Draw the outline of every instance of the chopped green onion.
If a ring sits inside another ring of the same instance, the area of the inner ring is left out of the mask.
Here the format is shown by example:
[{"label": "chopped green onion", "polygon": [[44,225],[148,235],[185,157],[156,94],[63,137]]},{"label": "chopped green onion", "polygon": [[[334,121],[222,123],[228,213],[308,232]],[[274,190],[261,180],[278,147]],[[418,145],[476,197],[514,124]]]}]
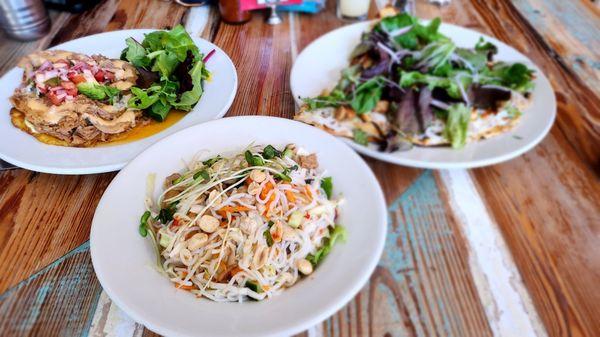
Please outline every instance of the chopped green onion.
[{"label": "chopped green onion", "polygon": [[197,172],[193,175],[193,179],[196,180],[197,180],[201,177],[204,181],[208,181],[210,178],[210,177],[209,173],[205,170],[200,170],[202,171]]},{"label": "chopped green onion", "polygon": [[150,211],[145,211],[141,217],[140,222],[139,228],[139,232],[142,237],[146,237],[148,232],[147,231],[147,221],[151,214]]},{"label": "chopped green onion", "polygon": [[257,293],[262,293],[263,291],[262,287],[260,285],[257,281],[249,281],[251,280],[247,281],[246,280],[245,287]]}]

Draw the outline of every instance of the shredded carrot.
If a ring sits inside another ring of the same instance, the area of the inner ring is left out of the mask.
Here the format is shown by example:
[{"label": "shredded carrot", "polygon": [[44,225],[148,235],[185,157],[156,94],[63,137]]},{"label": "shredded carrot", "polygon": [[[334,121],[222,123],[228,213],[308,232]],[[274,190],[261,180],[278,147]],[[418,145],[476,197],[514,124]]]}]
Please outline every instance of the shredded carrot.
[{"label": "shredded carrot", "polygon": [[238,206],[225,206],[216,211],[219,215],[225,218],[227,217],[227,213],[241,212],[250,210],[250,208],[240,205],[236,205]]},{"label": "shredded carrot", "polygon": [[307,186],[309,185],[305,185],[304,190],[305,194],[309,199],[309,201],[311,201],[313,197],[309,187]]},{"label": "shredded carrot", "polygon": [[251,209],[246,206],[238,205],[236,206],[225,206],[219,209],[219,211],[230,212],[228,213],[247,211]]},{"label": "shredded carrot", "polygon": [[293,203],[297,202],[296,201],[296,198],[291,190],[285,190],[285,194],[288,200],[288,202]]},{"label": "shredded carrot", "polygon": [[196,286],[194,285],[184,285],[176,284],[176,283],[174,284],[176,288],[189,291],[192,290],[196,289]]},{"label": "shredded carrot", "polygon": [[245,185],[248,186],[254,181],[248,176],[245,180]]},{"label": "shredded carrot", "polygon": [[275,193],[273,193],[269,198],[265,206],[266,206],[265,210],[263,214],[264,215],[268,215],[269,212],[271,207],[272,202],[275,200]]},{"label": "shredded carrot", "polygon": [[243,269],[242,269],[238,266],[237,266],[233,268],[230,272],[231,277],[235,276],[238,273],[243,271]]},{"label": "shredded carrot", "polygon": [[267,182],[261,191],[260,196],[261,199],[265,199],[270,191],[272,190],[274,186],[272,185],[270,181],[268,182]]}]

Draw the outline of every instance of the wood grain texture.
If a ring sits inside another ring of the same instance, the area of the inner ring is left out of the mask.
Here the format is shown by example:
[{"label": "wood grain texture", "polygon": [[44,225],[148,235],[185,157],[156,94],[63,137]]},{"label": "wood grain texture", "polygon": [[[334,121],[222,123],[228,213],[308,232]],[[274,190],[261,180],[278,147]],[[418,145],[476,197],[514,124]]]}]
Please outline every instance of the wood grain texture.
[{"label": "wood grain texture", "polygon": [[367,285],[348,305],[323,323],[321,330],[325,336],[463,336],[483,337],[492,335],[468,267],[468,254],[459,230],[448,216],[448,209],[443,201],[435,179],[431,171],[425,171],[388,209],[389,225],[384,253],[378,266]]},{"label": "wood grain texture", "polygon": [[[0,294],[87,240],[94,210],[102,194],[114,176],[114,173],[80,176],[63,176],[36,173],[19,169],[0,172],[0,242],[3,243],[0,249]],[[53,13],[54,25],[50,33],[42,39],[31,43],[21,43],[7,40],[5,44],[0,43],[0,52],[3,57],[0,61],[0,69],[7,70],[14,66],[19,58],[36,49],[42,49],[78,37],[104,31],[107,27],[117,29],[121,27],[129,28],[139,26],[160,28],[180,24],[186,10],[174,4],[161,1],[150,1],[144,6],[139,6],[136,0],[106,0],[92,10],[78,15]],[[126,15],[118,14],[119,9]]]},{"label": "wood grain texture", "polygon": [[[2,172],[0,178],[0,251],[0,294],[81,244],[88,240],[90,224],[97,204],[104,190],[112,178],[113,174],[89,176],[65,176],[40,174],[20,169]],[[73,202],[77,203],[77,207],[66,207]]]},{"label": "wood grain texture", "polygon": [[264,17],[259,12],[254,14],[252,19],[244,25],[231,25],[224,23],[220,24],[213,42],[219,46],[229,55],[237,69],[238,77],[238,92],[230,109],[227,116],[251,115],[269,115],[289,118],[293,116],[294,110],[294,105],[289,88],[289,78],[292,59],[289,38],[289,20],[285,20],[282,24],[275,26],[264,24]]},{"label": "wood grain texture", "polygon": [[[507,42],[526,54],[544,70],[556,90],[559,107],[558,120],[549,137],[537,148],[519,159],[489,168],[475,170],[473,174],[489,209],[500,227],[550,336],[595,336],[600,329],[600,293],[596,287],[600,278],[600,218],[600,191],[598,181],[600,108],[597,73],[597,34],[590,34],[565,16],[581,17],[580,26],[597,27],[598,6],[586,1],[564,4],[558,1],[520,0],[512,1],[454,0],[450,6],[438,7],[419,0],[417,11],[423,17],[441,16],[446,21],[476,29]],[[385,255],[367,287],[346,307],[318,327],[317,332],[330,336],[487,336],[492,334],[468,268],[469,252],[447,204],[443,202],[431,172],[400,167],[368,159],[385,192],[390,208],[390,224]],[[0,173],[0,284],[0,307],[14,314],[0,318],[0,334],[28,332],[61,332],[81,334],[91,322],[83,324],[95,301],[97,283],[86,266],[85,251],[71,255],[55,264],[50,263],[87,240],[93,209],[114,174],[79,177],[49,175],[16,170]],[[219,21],[215,13],[201,36],[212,40],[230,55],[239,71],[239,91],[228,116],[259,114],[291,117],[295,108],[289,89],[289,72],[296,53],[317,37],[343,24],[334,15],[335,1],[329,1],[327,9],[318,15],[286,14],[282,25],[274,27],[263,24],[264,18],[259,11],[247,25],[231,26]],[[79,15],[52,13],[54,28],[43,40],[25,44],[0,39],[0,72],[8,70],[23,54],[78,37],[107,30],[172,26],[186,19],[185,9],[168,2],[152,0],[141,6],[135,0],[106,0],[93,10]],[[49,295],[58,287],[45,288],[40,280],[56,280],[77,270],[87,270],[89,288],[60,299]],[[154,336],[150,331],[134,326],[134,335]],[[60,330],[62,325],[71,323],[74,330]],[[70,308],[79,308],[69,316],[64,313]],[[559,33],[542,27],[560,27]]]},{"label": "wood grain texture", "polygon": [[[594,89],[600,83],[590,86],[586,83],[593,77],[582,79],[574,65],[565,58],[577,52],[572,46],[582,42],[573,41],[569,44],[556,40],[546,40],[551,32],[543,32],[508,1],[454,1],[452,6],[437,8],[421,3],[419,13],[427,17],[438,16],[452,18],[453,22],[488,33],[510,44],[523,52],[542,68],[553,84],[558,102],[558,115],[556,124],[547,138],[537,147],[523,156],[506,163],[487,168],[474,170],[474,177],[491,213],[500,227],[533,300],[536,308],[550,336],[596,336],[600,328],[600,292],[597,287],[599,280],[600,251],[598,245],[600,238],[600,186],[598,182],[598,164],[600,160],[600,101]],[[546,13],[545,20],[564,21],[562,13]],[[561,44],[568,52],[555,48]]]},{"label": "wood grain texture", "polygon": [[25,43],[9,39],[5,34],[0,34],[0,55],[2,55],[2,59],[0,61],[0,76],[4,75],[4,73],[16,65],[19,59],[27,54],[39,49],[43,49],[47,47],[52,39],[67,21],[71,18],[72,14],[53,11],[50,11],[49,15],[52,22],[51,30],[49,31],[47,35],[36,41]]},{"label": "wood grain texture", "polygon": [[0,297],[0,330],[4,336],[87,336],[87,332],[101,289],[100,285],[94,275],[89,252],[89,244],[86,243],[70,252],[9,291],[4,293]]},{"label": "wood grain texture", "polygon": [[597,85],[600,80],[600,34],[600,10],[590,1],[532,0],[513,0],[514,6],[521,14],[544,39],[551,49],[556,52],[573,72],[577,74],[596,95],[600,97],[600,89]]}]

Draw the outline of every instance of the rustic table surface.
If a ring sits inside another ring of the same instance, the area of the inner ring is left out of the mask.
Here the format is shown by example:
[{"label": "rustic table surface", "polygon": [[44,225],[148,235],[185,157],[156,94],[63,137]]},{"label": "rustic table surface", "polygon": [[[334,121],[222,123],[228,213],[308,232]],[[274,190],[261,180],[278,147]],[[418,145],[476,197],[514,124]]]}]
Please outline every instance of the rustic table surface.
[{"label": "rustic table surface", "polygon": [[[331,318],[304,333],[311,336],[589,336],[600,336],[600,4],[591,0],[453,0],[449,6],[439,7],[417,0],[417,15],[426,18],[441,16],[443,20],[486,33],[514,46],[540,66],[552,82],[558,102],[558,118],[549,135],[535,149],[507,163],[474,170],[435,171],[406,168],[366,159],[378,177],[388,201],[389,225],[385,253],[369,282],[353,300]],[[129,318],[103,292],[92,270],[88,241],[91,222],[96,205],[115,173],[78,176],[41,174],[21,169],[0,172],[0,335],[85,336],[137,336],[154,334]],[[80,15],[52,12],[52,32],[37,42],[19,43],[0,37],[0,74],[8,70],[25,54],[92,33],[129,28],[165,28],[183,22],[189,31],[213,42],[229,54],[238,69],[239,89],[228,116],[252,114],[291,117],[295,109],[289,86],[289,72],[297,54],[316,37],[344,24],[335,18],[334,1],[330,0],[326,10],[317,15],[283,14],[283,25],[267,26],[260,12],[247,24],[238,26],[221,23],[214,8],[187,9],[170,2],[149,0],[143,5],[135,0],[106,0],[89,12]]]}]

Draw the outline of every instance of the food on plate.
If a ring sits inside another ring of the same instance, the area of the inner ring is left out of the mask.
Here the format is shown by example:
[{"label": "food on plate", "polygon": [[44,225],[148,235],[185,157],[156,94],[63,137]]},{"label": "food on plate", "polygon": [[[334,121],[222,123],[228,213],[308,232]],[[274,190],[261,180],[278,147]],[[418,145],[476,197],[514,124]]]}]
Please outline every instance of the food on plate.
[{"label": "food on plate", "polygon": [[[303,276],[310,275],[330,251],[335,243],[345,238],[345,229],[336,222],[340,200],[333,195],[333,180],[319,168],[318,157],[292,144],[279,150],[272,146],[253,146],[232,156],[217,156],[203,160],[193,160],[183,172],[170,175],[164,180],[164,189],[157,199],[146,197],[146,210],[140,220],[139,231],[141,235],[150,237],[156,250],[159,269],[179,288],[215,301],[242,301],[246,299],[262,300],[272,296],[293,285]],[[149,181],[148,193],[153,193],[153,177]]]},{"label": "food on plate", "polygon": [[129,130],[135,126],[141,116],[141,111],[127,108],[128,91],[136,83],[137,75],[135,69],[127,62],[111,59],[98,55],[90,56],[62,50],[38,51],[23,58],[18,65],[24,69],[21,86],[16,89],[10,100],[15,108],[11,113],[11,118],[14,125],[42,140],[55,139],[56,145],[87,146],[100,141],[106,141],[112,136]]},{"label": "food on plate", "polygon": [[199,100],[203,93],[204,82],[210,75],[204,64],[215,50],[210,52],[205,58],[183,26],[179,25],[168,31],[157,31],[147,34],[141,43],[132,38],[126,38],[127,47],[122,51],[121,58],[128,61],[138,69],[139,76],[136,86],[131,89],[132,97],[129,101],[129,107],[143,110],[150,116],[159,121],[163,121],[172,109],[190,111]]},{"label": "food on plate", "polygon": [[534,71],[521,63],[511,63],[494,60],[498,47],[482,39],[472,48],[459,48],[450,38],[437,31],[441,23],[439,18],[426,24],[420,23],[418,19],[407,14],[400,14],[384,18],[362,35],[360,42],[351,53],[349,66],[342,71],[340,80],[334,88],[317,97],[306,98],[295,119],[321,128],[336,135],[350,138],[362,145],[377,143],[380,151],[390,152],[408,149],[413,145],[426,146],[449,145],[456,149],[464,147],[466,143],[493,136],[505,132],[518,123],[523,111],[528,105],[531,92],[534,86]]},{"label": "food on plate", "polygon": [[[39,141],[54,145],[86,147],[113,140],[120,140],[132,130],[158,121],[163,122],[170,110],[189,111],[197,103],[203,93],[203,82],[210,75],[204,65],[203,57],[191,38],[181,25],[170,31],[158,31],[147,34],[141,44],[129,37],[126,42],[128,46],[123,52],[122,59],[110,59],[101,55],[88,55],[62,50],[51,50],[35,52],[23,58],[18,65],[24,70],[21,84],[9,99],[15,108],[11,112],[11,120],[14,126],[35,136]],[[158,132],[162,128],[152,128]],[[172,125],[172,121],[164,125]]]}]

